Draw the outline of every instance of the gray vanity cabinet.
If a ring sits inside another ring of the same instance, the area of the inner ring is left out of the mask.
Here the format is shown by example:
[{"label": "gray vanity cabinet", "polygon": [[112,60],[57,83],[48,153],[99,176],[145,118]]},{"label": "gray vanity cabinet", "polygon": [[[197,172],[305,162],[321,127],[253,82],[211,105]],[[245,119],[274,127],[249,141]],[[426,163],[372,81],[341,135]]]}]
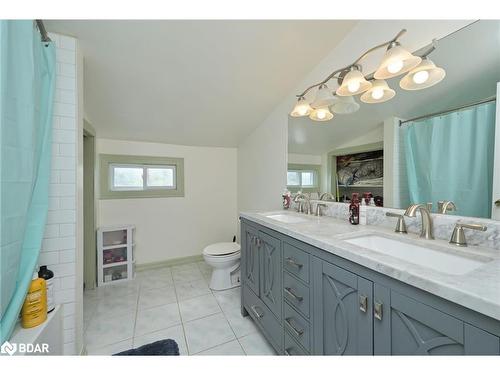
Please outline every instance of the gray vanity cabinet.
[{"label": "gray vanity cabinet", "polygon": [[241,263],[241,272],[244,285],[249,288],[258,296],[260,295],[260,264],[258,250],[258,230],[252,226],[246,225],[242,223],[242,242]]},{"label": "gray vanity cabinet", "polygon": [[259,230],[258,235],[258,248],[260,260],[260,297],[261,299],[279,320],[281,319],[282,313],[282,282],[281,271],[282,267],[281,246],[281,241]]},{"label": "gray vanity cabinet", "polygon": [[314,257],[313,261],[314,319],[314,348],[313,353],[325,355],[373,355],[372,304],[372,282],[327,262]]},{"label": "gray vanity cabinet", "polygon": [[458,355],[465,354],[464,325],[462,321],[420,302],[379,285],[375,285],[374,294],[374,305],[378,311],[374,316],[374,354],[387,355]]},{"label": "gray vanity cabinet", "polygon": [[302,355],[500,355],[500,321],[490,318],[347,260],[247,220],[241,220],[242,253],[241,258],[242,286],[242,314],[249,314],[263,333],[279,354]]}]

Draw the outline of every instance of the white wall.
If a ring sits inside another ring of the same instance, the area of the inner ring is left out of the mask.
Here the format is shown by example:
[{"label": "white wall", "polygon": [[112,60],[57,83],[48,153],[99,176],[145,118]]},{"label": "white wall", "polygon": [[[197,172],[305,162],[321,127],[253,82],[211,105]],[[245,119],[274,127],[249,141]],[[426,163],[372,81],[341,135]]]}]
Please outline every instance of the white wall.
[{"label": "white wall", "polygon": [[137,264],[145,264],[201,254],[204,247],[212,243],[223,241],[231,241],[237,230],[236,187],[237,176],[236,171],[236,148],[197,147],[143,142],[135,142],[104,139],[97,139],[97,153],[128,155],[138,155],[176,157],[184,158],[185,197],[98,200],[98,226],[132,224],[136,226],[136,254]]},{"label": "white wall", "polygon": [[289,153],[288,156],[288,163],[293,164],[303,164],[316,165],[320,165],[322,162],[322,155],[304,154]]},{"label": "white wall", "polygon": [[76,178],[77,160],[76,156],[78,127],[77,118],[77,84],[76,39],[55,34],[50,34],[51,39],[56,43],[56,89],[54,103],[51,177],[49,199],[49,208],[45,232],[38,264],[45,265],[54,272],[55,302],[63,306],[63,330],[64,354],[78,354],[81,342],[81,333],[77,331],[77,326],[81,326],[81,322],[76,322],[82,316],[76,312],[81,309],[81,305],[77,305],[77,295],[82,294],[82,290],[78,287],[76,272],[77,267],[76,258],[77,248],[76,227],[77,205],[76,200]]},{"label": "white wall", "polygon": [[[329,53],[327,57],[315,67],[311,67],[311,72],[304,77],[297,77],[297,85],[254,131],[245,138],[238,147],[238,207],[239,211],[260,209],[265,210],[281,208],[281,194],[286,184],[287,149],[288,127],[288,115],[296,100],[295,95],[313,83],[318,82],[337,68],[351,64],[353,60],[366,50],[383,41],[391,38],[404,28],[409,30],[402,41],[409,50],[417,50],[428,44],[435,38],[440,38],[472,22],[462,21],[386,20],[368,20],[359,22],[340,44]],[[362,67],[368,72],[375,70],[378,60],[365,59]]]}]

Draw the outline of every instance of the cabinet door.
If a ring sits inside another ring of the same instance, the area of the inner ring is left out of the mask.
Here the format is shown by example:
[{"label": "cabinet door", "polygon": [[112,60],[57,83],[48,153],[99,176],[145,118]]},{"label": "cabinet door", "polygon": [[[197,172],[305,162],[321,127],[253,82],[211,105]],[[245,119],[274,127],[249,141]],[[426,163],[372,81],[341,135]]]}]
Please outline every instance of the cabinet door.
[{"label": "cabinet door", "polygon": [[314,318],[313,322],[314,342],[314,354],[329,355],[373,355],[372,282],[362,278],[339,267],[314,257],[313,261],[314,295]]},{"label": "cabinet door", "polygon": [[259,297],[259,257],[257,245],[258,237],[258,231],[252,227],[242,223],[242,234],[241,238],[243,239],[241,258],[241,267],[243,284],[248,287]]},{"label": "cabinet door", "polygon": [[460,355],[465,354],[464,345],[464,326],[463,322],[432,307],[381,286],[375,284],[374,291],[374,353],[382,355]]},{"label": "cabinet door", "polygon": [[282,315],[282,272],[281,241],[263,232],[259,231],[259,239],[258,243],[259,247],[259,254],[261,262],[260,267],[260,288],[261,292],[260,297],[270,310],[275,314],[277,318],[281,319]]}]

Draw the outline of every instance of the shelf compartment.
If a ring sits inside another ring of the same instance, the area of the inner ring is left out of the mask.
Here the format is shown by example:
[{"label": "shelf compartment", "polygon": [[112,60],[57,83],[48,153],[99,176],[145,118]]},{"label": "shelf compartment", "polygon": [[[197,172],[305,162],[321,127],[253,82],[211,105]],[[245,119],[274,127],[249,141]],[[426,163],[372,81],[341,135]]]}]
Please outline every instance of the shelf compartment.
[{"label": "shelf compartment", "polygon": [[128,275],[127,262],[124,262],[126,263],[121,265],[113,264],[109,266],[111,267],[104,268],[103,271],[103,279],[102,281],[104,284],[114,282],[119,280],[123,280],[128,279]]}]

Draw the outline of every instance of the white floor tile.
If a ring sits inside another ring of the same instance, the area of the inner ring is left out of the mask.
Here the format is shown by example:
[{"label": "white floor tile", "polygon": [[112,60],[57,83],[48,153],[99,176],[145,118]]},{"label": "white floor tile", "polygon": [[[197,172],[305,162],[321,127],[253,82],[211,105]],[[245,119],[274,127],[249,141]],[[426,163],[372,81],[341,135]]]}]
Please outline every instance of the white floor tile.
[{"label": "white floor tile", "polygon": [[220,308],[216,300],[211,294],[178,302],[183,322],[186,322],[197,319],[220,312],[221,312]]},{"label": "white floor tile", "polygon": [[137,314],[137,318],[134,336],[140,336],[152,332],[177,325],[181,323],[178,307],[177,303],[173,303],[144,310],[139,310]]},{"label": "white floor tile", "polygon": [[209,275],[211,275],[212,271],[212,267],[207,264],[206,262],[202,261],[196,263],[201,272],[204,276]]},{"label": "white floor tile", "polygon": [[235,308],[225,310],[224,313],[229,322],[229,323],[235,334],[239,338],[247,335],[251,333],[257,332],[257,327],[253,321],[249,316],[243,317],[241,314],[241,310],[239,306]]},{"label": "white floor tile", "polygon": [[241,287],[234,288],[222,291],[214,291],[213,293],[218,302],[223,310],[229,310],[234,308],[240,306],[241,302]]},{"label": "white floor tile", "polygon": [[245,354],[241,346],[237,340],[232,341],[215,347],[201,352],[196,355],[209,355],[226,356],[245,355]]},{"label": "white floor tile", "polygon": [[217,314],[211,316],[189,322],[184,325],[189,352],[191,354],[195,354],[205,350],[236,339],[225,317],[221,314]]},{"label": "white floor tile", "polygon": [[132,349],[132,339],[130,339],[119,342],[99,348],[87,348],[87,355],[104,355],[108,356],[119,353],[120,352]]},{"label": "white floor tile", "polygon": [[134,314],[124,315],[117,317],[111,315],[97,316],[97,315],[92,318],[85,333],[86,344],[88,349],[98,348],[101,347],[129,339],[133,337],[135,320],[135,312]]},{"label": "white floor tile", "polygon": [[172,270],[172,274],[174,282],[177,283],[182,283],[191,281],[196,280],[203,279],[203,276],[198,268],[194,268],[196,269],[176,270]]},{"label": "white floor tile", "polygon": [[104,315],[117,316],[134,314],[137,308],[138,292],[133,294],[125,295],[111,295],[107,297],[100,298],[98,301],[96,311],[96,315],[102,316]]},{"label": "white floor tile", "polygon": [[157,289],[147,289],[141,290],[138,306],[139,310],[141,310],[159,306],[177,302],[175,290],[174,286],[167,286]]},{"label": "white floor tile", "polygon": [[257,332],[238,339],[243,349],[247,355],[276,355],[275,351],[260,332]]},{"label": "white floor tile", "polygon": [[180,355],[188,355],[188,352],[182,324],[173,327],[149,333],[145,335],[139,336],[134,337],[133,345],[135,349],[140,346],[152,343],[159,340],[169,339],[173,339],[177,343],[179,347],[179,351]]},{"label": "white floor tile", "polygon": [[176,283],[175,287],[178,299],[180,301],[200,296],[204,295],[211,294],[211,291],[208,286],[207,282],[203,279],[198,279],[200,280],[196,280],[183,283]]}]

